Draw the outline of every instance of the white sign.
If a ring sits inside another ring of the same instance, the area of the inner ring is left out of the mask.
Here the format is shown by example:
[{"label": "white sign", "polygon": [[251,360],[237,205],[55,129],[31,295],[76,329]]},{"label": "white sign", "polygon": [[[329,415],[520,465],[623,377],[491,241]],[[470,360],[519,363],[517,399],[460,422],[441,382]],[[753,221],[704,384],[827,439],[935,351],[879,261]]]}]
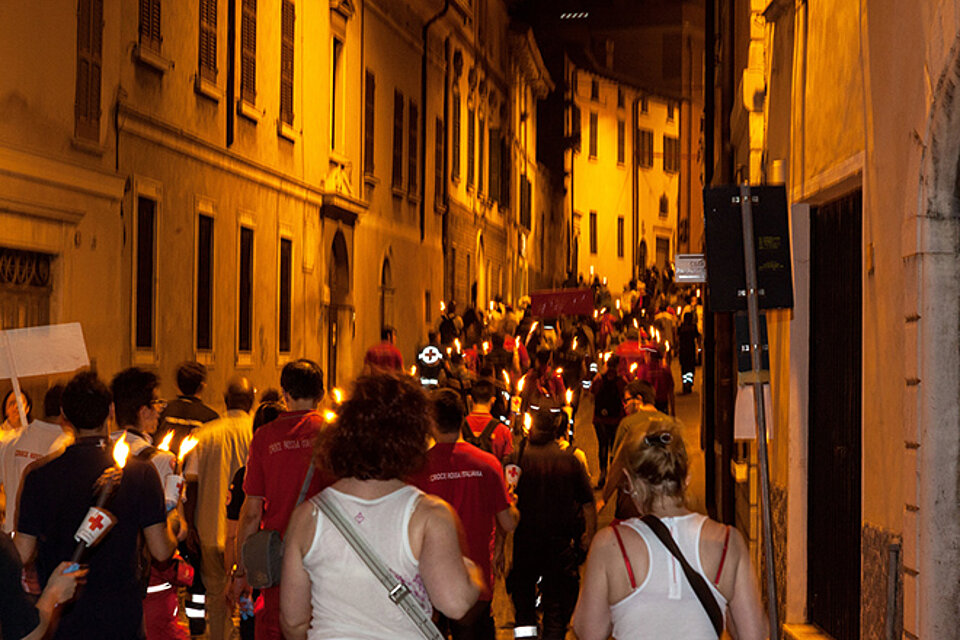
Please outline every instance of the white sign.
[{"label": "white sign", "polygon": [[704,254],[677,254],[675,257],[675,281],[678,283],[707,283],[706,270],[706,262]]},{"label": "white sign", "polygon": [[71,323],[0,331],[3,336],[0,340],[0,379],[4,379],[70,372],[90,365],[80,323]]}]

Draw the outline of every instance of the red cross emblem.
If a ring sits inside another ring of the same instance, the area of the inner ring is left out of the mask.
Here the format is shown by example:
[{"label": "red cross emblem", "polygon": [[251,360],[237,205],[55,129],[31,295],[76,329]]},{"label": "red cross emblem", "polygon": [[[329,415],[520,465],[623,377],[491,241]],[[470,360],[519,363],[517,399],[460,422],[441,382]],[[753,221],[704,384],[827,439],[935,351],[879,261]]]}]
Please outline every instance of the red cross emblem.
[{"label": "red cross emblem", "polygon": [[91,531],[96,531],[104,528],[103,521],[103,515],[98,513],[95,517],[91,517],[88,521],[88,524]]}]

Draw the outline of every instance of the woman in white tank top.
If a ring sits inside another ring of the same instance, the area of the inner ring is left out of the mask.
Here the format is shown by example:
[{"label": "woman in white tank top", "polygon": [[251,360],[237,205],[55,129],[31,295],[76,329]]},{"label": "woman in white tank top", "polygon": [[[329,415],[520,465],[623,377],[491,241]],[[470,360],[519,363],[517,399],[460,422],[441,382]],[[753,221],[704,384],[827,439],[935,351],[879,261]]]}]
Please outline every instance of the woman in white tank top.
[{"label": "woman in white tank top", "polygon": [[[714,640],[719,635],[678,562],[645,521],[635,517],[599,531],[591,545],[573,623],[579,640],[604,640],[611,635],[618,640]],[[767,637],[767,626],[746,544],[738,531],[684,508],[684,491],[689,470],[684,442],[672,422],[654,420],[645,434],[623,443],[630,496],[641,513],[655,516],[664,524],[689,565],[702,577],[724,617],[725,627],[737,640],[761,640]]]},{"label": "woman in white tank top", "polygon": [[387,591],[336,528],[319,509],[317,500],[320,494],[328,495],[373,547],[393,572],[407,585],[424,611],[430,614],[434,607],[453,620],[461,618],[473,606],[485,584],[478,568],[461,553],[457,532],[459,524],[455,513],[443,500],[424,494],[402,480],[422,467],[433,422],[430,402],[415,381],[405,376],[383,374],[358,378],[336,421],[318,436],[316,464],[341,479],[295,509],[286,532],[281,585],[281,626],[287,640],[324,639],[417,639],[423,637],[405,613],[389,599]]}]

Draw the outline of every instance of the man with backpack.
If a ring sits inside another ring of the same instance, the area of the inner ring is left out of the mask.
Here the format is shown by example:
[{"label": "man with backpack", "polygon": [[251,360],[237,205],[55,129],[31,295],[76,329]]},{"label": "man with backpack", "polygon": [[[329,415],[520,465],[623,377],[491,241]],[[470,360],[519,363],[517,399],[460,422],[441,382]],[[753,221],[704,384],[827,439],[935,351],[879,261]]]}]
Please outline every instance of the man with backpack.
[{"label": "man with backpack", "polygon": [[460,337],[463,327],[463,321],[456,312],[456,302],[450,301],[440,319],[438,325],[438,330],[440,341],[440,345],[443,347],[451,346],[456,338]]},{"label": "man with backpack", "polygon": [[491,414],[491,408],[494,399],[495,385],[490,379],[481,378],[473,383],[470,393],[473,403],[473,409],[463,422],[461,432],[464,440],[482,450],[492,454],[501,462],[513,452],[512,434],[509,428]]}]

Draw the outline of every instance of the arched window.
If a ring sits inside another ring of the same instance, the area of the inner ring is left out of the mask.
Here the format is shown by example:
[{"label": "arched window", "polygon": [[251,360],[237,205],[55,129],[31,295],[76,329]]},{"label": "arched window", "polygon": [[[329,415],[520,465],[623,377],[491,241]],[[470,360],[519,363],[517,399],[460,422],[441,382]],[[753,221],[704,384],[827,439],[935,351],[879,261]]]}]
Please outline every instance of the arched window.
[{"label": "arched window", "polygon": [[385,258],[382,266],[380,288],[380,325],[381,331],[388,326],[394,326],[393,320],[394,292],[392,281],[391,267],[389,258]]}]

